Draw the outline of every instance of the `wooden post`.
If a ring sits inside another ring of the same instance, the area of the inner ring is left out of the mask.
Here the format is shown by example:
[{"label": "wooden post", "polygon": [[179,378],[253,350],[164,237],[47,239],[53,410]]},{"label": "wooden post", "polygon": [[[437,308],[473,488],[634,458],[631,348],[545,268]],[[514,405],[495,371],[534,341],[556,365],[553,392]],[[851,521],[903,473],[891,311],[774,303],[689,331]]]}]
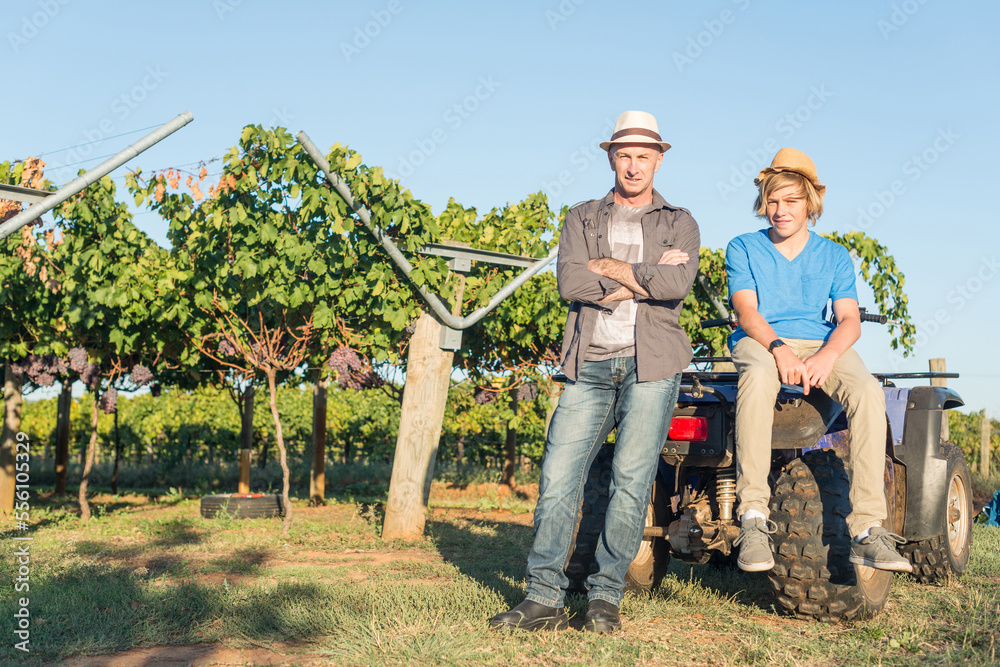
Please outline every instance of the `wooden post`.
[{"label": "wooden post", "polygon": [[[946,442],[950,440],[949,422],[948,411],[944,411],[942,415],[940,436],[942,441]],[[942,358],[929,359],[929,370],[932,372],[946,372],[946,360]],[[947,381],[943,378],[932,378],[930,383],[933,386],[947,387]]]},{"label": "wooden post", "polygon": [[[406,379],[401,410],[401,414],[382,535],[383,539],[417,539],[422,537],[426,518],[426,511],[443,421],[455,351],[441,349],[441,340],[444,327],[437,317],[425,310],[419,318],[409,344]],[[452,306],[452,315],[460,315],[466,280],[463,271],[449,274],[449,279],[455,280],[455,300]],[[455,242],[458,247],[469,244]]]},{"label": "wooden post", "polygon": [[442,350],[439,346],[443,326],[435,317],[425,311],[417,321],[415,331],[409,343],[407,374],[401,410],[401,415],[382,534],[383,539],[415,539],[423,536],[426,507],[444,415],[454,356],[454,352]]},{"label": "wooden post", "polygon": [[979,472],[985,477],[990,477],[991,457],[991,421],[984,408],[982,414],[980,461]]},{"label": "wooden post", "polygon": [[243,409],[241,415],[241,430],[240,439],[241,443],[240,462],[240,470],[238,494],[250,494],[250,464],[253,442],[253,425],[254,397],[255,389],[253,383],[243,392]]},{"label": "wooden post", "polygon": [[327,399],[327,388],[329,384],[329,379],[322,379],[317,371],[314,385],[313,398],[313,424],[312,439],[313,451],[310,482],[310,505],[325,505],[325,467],[326,445]]},{"label": "wooden post", "polygon": [[20,430],[22,397],[21,392],[21,381],[14,375],[9,362],[5,363],[4,404],[4,418],[2,432],[0,439],[0,512],[13,512],[14,498],[16,482],[15,469],[17,434]]},{"label": "wooden post", "polygon": [[65,379],[62,383],[62,389],[57,402],[57,420],[55,458],[55,475],[54,494],[61,495],[66,494],[66,488],[69,454],[69,445],[71,425],[72,391],[72,383]]},{"label": "wooden post", "polygon": [[[517,431],[515,427],[513,429],[509,420],[506,425],[506,432],[504,452],[505,458],[502,478],[502,482],[512,489],[516,488],[516,479],[515,475],[516,465],[516,441]],[[516,418],[518,407],[518,388],[513,388],[508,391],[510,402],[510,406]]]}]

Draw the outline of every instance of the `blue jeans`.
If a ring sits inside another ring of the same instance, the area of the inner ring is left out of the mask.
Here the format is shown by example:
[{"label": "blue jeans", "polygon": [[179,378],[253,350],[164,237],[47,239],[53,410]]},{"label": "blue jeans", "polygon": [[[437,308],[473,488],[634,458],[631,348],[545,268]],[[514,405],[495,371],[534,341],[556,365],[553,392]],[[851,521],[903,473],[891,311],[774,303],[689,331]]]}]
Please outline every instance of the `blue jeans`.
[{"label": "blue jeans", "polygon": [[637,383],[634,356],[598,362],[585,362],[576,381],[567,383],[551,421],[534,516],[535,535],[527,566],[527,599],[553,607],[562,607],[568,580],[563,570],[568,562],[583,491],[591,465],[611,431],[617,429],[606,521],[596,552],[598,571],[587,578],[588,597],[620,605],[625,586],[625,575],[640,546],[652,486],[680,387],[680,374],[665,380]]}]

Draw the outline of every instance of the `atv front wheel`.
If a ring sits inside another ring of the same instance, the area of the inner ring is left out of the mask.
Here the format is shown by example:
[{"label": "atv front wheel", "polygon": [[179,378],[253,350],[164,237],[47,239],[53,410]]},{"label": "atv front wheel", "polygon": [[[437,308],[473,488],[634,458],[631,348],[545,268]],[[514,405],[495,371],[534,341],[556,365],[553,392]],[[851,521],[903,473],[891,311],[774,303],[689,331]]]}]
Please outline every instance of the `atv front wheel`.
[{"label": "atv front wheel", "polygon": [[931,538],[906,544],[900,550],[910,561],[914,569],[912,576],[921,583],[931,583],[947,580],[964,572],[968,564],[972,537],[972,492],[970,471],[964,455],[958,447],[951,443],[945,443],[944,454],[948,462],[947,468],[948,484],[946,491],[947,497],[941,499],[946,505],[941,533]]},{"label": "atv front wheel", "polygon": [[[850,484],[843,460],[832,450],[813,450],[790,462],[779,477],[771,503],[770,517],[779,527],[774,536],[775,566],[769,578],[778,603],[797,617],[832,622],[871,615],[883,607],[888,597],[892,573],[849,563],[851,539],[845,520],[851,509],[849,500]],[[893,532],[891,514],[882,527]]]}]

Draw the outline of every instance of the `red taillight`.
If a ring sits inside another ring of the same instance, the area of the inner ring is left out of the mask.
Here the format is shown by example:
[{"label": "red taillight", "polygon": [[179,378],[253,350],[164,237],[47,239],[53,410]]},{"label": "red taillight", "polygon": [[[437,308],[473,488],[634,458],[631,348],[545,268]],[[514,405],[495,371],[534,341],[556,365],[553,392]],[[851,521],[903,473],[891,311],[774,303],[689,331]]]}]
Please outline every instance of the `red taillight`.
[{"label": "red taillight", "polygon": [[708,425],[707,418],[703,417],[689,416],[681,416],[672,418],[668,436],[669,440],[680,441],[703,441],[708,439]]}]

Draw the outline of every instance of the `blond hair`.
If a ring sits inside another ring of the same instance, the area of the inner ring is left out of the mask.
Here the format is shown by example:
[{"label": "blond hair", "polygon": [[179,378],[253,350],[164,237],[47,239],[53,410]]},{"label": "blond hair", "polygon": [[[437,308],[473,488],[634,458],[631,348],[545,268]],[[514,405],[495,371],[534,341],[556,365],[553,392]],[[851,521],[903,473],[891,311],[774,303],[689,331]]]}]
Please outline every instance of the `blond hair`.
[{"label": "blond hair", "polygon": [[774,192],[788,186],[793,186],[797,188],[797,193],[803,195],[806,200],[808,218],[814,226],[822,214],[823,208],[823,195],[819,193],[811,181],[801,174],[791,171],[782,171],[765,176],[760,183],[757,197],[753,207],[756,217],[767,218],[767,200]]}]

